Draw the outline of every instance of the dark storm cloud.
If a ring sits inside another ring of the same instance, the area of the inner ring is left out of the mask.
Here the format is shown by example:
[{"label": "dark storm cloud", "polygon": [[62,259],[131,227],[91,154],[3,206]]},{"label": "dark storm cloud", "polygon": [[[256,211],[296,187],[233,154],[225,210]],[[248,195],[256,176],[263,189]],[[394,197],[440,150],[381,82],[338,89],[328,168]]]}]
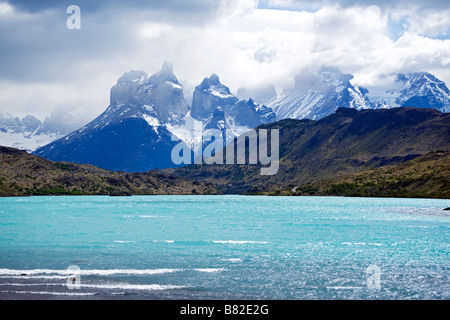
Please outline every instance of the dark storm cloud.
[{"label": "dark storm cloud", "polygon": [[143,9],[168,10],[178,12],[194,12],[198,13],[202,11],[208,12],[217,7],[219,1],[201,0],[193,0],[189,1],[183,0],[126,0],[128,1],[120,0],[46,0],[42,1],[18,0],[9,0],[8,3],[21,10],[32,13],[38,12],[51,9],[66,8],[68,6],[73,4],[81,7],[89,13],[93,13],[106,8],[116,8],[127,9],[134,8]]}]

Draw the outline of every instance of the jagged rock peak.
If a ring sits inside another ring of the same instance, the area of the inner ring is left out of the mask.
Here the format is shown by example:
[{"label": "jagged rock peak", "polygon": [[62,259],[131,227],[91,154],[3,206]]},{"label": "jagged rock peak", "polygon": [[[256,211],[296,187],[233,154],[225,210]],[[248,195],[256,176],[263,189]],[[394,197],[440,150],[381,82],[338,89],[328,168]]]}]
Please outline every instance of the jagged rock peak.
[{"label": "jagged rock peak", "polygon": [[117,84],[122,84],[139,83],[141,84],[147,81],[148,77],[147,73],[143,71],[137,71],[133,70],[125,73],[118,79]]},{"label": "jagged rock peak", "polygon": [[204,78],[199,87],[200,87],[201,90],[203,90],[207,89],[211,87],[216,87],[218,86],[229,89],[221,83],[218,75],[216,74],[212,74],[209,78],[207,77]]},{"label": "jagged rock peak", "polygon": [[167,81],[179,84],[179,83],[173,71],[173,65],[169,62],[165,61],[162,66],[161,70],[150,77],[148,81],[149,84],[156,84],[163,83]]},{"label": "jagged rock peak", "polygon": [[163,74],[173,75],[173,67],[172,63],[168,62],[169,61],[164,61],[164,62],[161,69],[160,73]]},{"label": "jagged rock peak", "polygon": [[209,78],[209,82],[211,85],[215,85],[220,84],[220,82],[219,78],[217,74],[212,74]]}]

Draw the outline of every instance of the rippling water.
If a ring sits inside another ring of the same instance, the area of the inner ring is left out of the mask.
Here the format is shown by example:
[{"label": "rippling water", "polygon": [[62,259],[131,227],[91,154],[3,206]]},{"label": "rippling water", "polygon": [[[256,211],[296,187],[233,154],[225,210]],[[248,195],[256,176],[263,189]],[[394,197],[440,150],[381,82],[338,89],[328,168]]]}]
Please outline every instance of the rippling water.
[{"label": "rippling water", "polygon": [[[0,198],[0,298],[7,299],[269,299],[450,299],[449,231],[450,214],[442,208],[450,206],[449,200],[318,197],[193,196],[150,196],[112,197],[87,196],[81,197]],[[75,289],[67,279],[75,272],[66,270],[70,266],[80,267],[81,287]],[[380,270],[376,278],[378,287],[370,286],[373,274],[365,272],[370,265]]]}]

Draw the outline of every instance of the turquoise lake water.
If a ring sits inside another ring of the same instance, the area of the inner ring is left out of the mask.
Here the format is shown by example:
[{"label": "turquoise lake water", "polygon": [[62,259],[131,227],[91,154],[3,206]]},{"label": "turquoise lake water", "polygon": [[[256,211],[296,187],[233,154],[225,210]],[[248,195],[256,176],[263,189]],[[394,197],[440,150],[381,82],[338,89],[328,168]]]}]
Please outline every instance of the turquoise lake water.
[{"label": "turquoise lake water", "polygon": [[[0,299],[280,299],[450,299],[450,213],[442,209],[450,206],[450,200],[322,197],[202,196],[148,196],[116,197],[85,196],[81,197],[48,197],[0,198]],[[81,288],[69,287],[66,278],[74,272],[66,270],[72,264],[80,268]],[[368,285],[374,278],[366,271],[369,266],[378,268],[376,287]]]}]

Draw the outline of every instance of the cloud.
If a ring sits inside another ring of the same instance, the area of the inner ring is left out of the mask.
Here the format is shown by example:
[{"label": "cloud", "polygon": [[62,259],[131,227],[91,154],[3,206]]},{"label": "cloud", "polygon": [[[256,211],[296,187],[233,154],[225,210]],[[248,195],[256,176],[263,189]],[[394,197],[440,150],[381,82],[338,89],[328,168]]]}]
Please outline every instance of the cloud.
[{"label": "cloud", "polygon": [[0,15],[1,17],[5,17],[13,13],[14,9],[13,8],[10,4],[6,3],[0,3]]},{"label": "cloud", "polygon": [[347,0],[320,0],[316,1],[300,0],[266,0],[261,2],[263,7],[283,9],[300,10],[319,10],[324,7],[337,7],[344,8],[367,7],[378,8],[382,14],[388,14],[394,20],[398,21],[404,19],[407,23],[405,26],[408,31],[415,32],[420,34],[434,37],[437,36],[449,36],[448,31],[450,28],[450,9],[446,1],[436,0],[405,0],[391,1],[386,0],[382,1],[366,0],[359,1]]},{"label": "cloud", "polygon": [[337,6],[345,8],[354,7],[365,7],[375,5],[385,9],[418,7],[423,8],[434,8],[439,10],[448,8],[448,4],[440,0],[399,0],[395,1],[387,0],[357,0],[359,1],[351,0],[313,0],[315,1],[307,0],[267,0],[261,2],[268,6],[282,8],[312,8],[319,9],[328,6]]},{"label": "cloud", "polygon": [[126,1],[120,0],[62,0],[41,0],[37,1],[23,0],[9,0],[8,2],[19,10],[31,13],[35,13],[50,10],[57,10],[64,9],[71,5],[75,4],[85,9],[87,13],[94,14],[100,12],[104,12],[113,9],[113,11],[117,9],[121,11],[128,9],[149,10],[159,11],[160,10],[165,10],[173,12],[190,13],[194,13],[197,17],[199,13],[206,12],[210,12],[219,6],[219,3],[215,1],[201,0],[192,0],[188,1],[182,0],[167,0],[163,1],[157,0],[130,0]]},{"label": "cloud", "polygon": [[[123,73],[132,70],[143,70],[150,74],[158,71],[164,60],[171,61],[188,99],[192,96],[193,89],[205,77],[215,72],[235,93],[240,87],[254,88],[274,84],[278,91],[293,84],[295,74],[301,69],[323,65],[338,66],[343,72],[355,74],[354,82],[368,86],[377,85],[385,75],[393,72],[425,70],[450,83],[450,40],[446,38],[450,15],[438,4],[420,12],[425,2],[416,1],[407,9],[404,0],[394,7],[386,1],[354,3],[350,1],[331,2],[287,1],[224,0],[218,1],[195,0],[190,2],[174,0],[164,2],[136,0],[124,2],[116,1],[76,1],[82,12],[82,29],[74,31],[66,29],[66,7],[74,1],[4,1],[0,0],[0,47],[5,49],[0,51],[0,110],[16,115],[37,114],[42,119],[55,109],[68,108],[95,117],[109,105],[109,90]],[[406,25],[396,37],[392,37],[392,22]],[[288,6],[315,6],[314,10],[277,10]]]},{"label": "cloud", "polygon": [[426,8],[421,8],[420,10],[416,8],[415,10],[401,10],[392,15],[393,19],[398,21],[403,19],[408,22],[408,31],[416,33],[423,35],[434,37],[438,37],[440,36],[445,37],[449,35],[448,31],[450,27],[450,8],[446,8],[441,10],[438,10]]}]

